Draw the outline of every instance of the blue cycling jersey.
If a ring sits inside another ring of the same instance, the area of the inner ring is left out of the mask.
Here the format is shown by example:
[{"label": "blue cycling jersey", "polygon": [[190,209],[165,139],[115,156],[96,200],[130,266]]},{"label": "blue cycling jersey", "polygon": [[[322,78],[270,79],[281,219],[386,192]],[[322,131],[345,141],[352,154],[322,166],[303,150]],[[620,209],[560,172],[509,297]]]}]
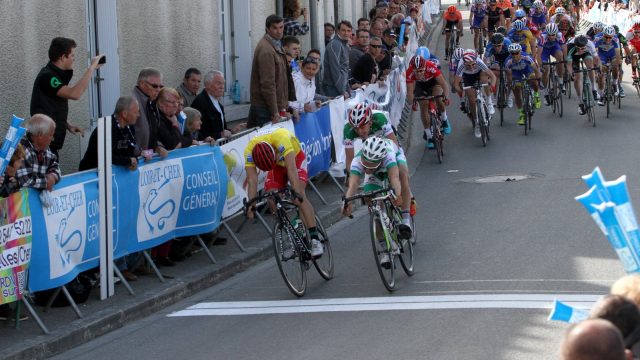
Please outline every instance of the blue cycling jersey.
[{"label": "blue cycling jersey", "polygon": [[510,39],[506,38],[505,38],[503,42],[503,45],[500,52],[495,52],[495,50],[492,43],[490,41],[487,45],[485,51],[485,55],[486,57],[490,57],[496,55],[503,55],[507,53],[508,53],[508,48],[512,43]]},{"label": "blue cycling jersey", "polygon": [[512,76],[514,80],[517,80],[527,76],[533,72],[534,72],[533,63],[534,63],[532,58],[528,56],[521,56],[517,62],[513,57],[509,57],[505,65],[505,68],[512,71]]},{"label": "blue cycling jersey", "polygon": [[612,40],[607,43],[607,40],[604,39],[604,37],[601,37],[596,40],[595,44],[594,44],[598,52],[598,56],[603,60],[612,58],[616,56],[616,49],[619,49],[618,43]]}]

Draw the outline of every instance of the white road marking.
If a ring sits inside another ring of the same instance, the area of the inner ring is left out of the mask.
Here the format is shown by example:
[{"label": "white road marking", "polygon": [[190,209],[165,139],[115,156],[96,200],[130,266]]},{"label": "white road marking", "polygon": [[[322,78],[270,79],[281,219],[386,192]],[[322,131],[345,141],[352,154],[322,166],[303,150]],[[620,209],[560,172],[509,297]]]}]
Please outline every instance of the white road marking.
[{"label": "white road marking", "polygon": [[555,298],[574,307],[581,308],[589,308],[604,294],[478,294],[474,295],[411,296],[398,297],[352,298],[265,301],[207,302],[194,305],[186,309],[169,314],[168,317],[249,315],[336,312],[380,311],[401,310],[435,310],[458,309],[551,309]]}]

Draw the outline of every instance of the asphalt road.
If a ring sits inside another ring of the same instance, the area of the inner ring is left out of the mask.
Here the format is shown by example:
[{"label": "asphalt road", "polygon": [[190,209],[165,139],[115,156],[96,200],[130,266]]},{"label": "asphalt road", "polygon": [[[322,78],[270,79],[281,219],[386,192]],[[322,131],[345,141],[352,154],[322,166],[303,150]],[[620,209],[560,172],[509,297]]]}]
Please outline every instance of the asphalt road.
[{"label": "asphalt road", "polygon": [[[635,115],[640,109],[637,96],[627,82],[622,111],[615,109],[611,118],[605,120],[603,108],[597,108],[598,126],[593,129],[577,111],[576,99],[565,100],[565,116],[560,118],[544,107],[535,113],[532,132],[527,136],[516,122],[516,109],[507,109],[508,119],[502,128],[495,120],[491,127],[492,139],[486,148],[473,136],[468,120],[452,105],[449,109],[455,132],[446,138],[444,164],[437,164],[434,152],[424,152],[411,181],[419,206],[418,223],[419,239],[416,248],[416,274],[409,279],[400,271],[398,290],[390,295],[379,280],[369,244],[368,219],[362,209],[354,220],[344,220],[330,229],[336,264],[334,279],[326,283],[311,269],[308,294],[298,303],[283,284],[273,259],[263,263],[223,283],[151,317],[139,321],[56,357],[60,359],[377,359],[554,359],[567,324],[547,321],[551,300],[605,294],[612,282],[624,273],[610,246],[575,197],[588,189],[579,178],[599,165],[609,181],[626,173],[632,198],[638,204],[638,135],[640,126]],[[256,301],[249,311],[261,314],[229,315],[232,304],[209,303]],[[479,183],[475,180],[494,175],[529,175],[528,179],[520,181]],[[200,309],[187,316],[174,316],[193,305]],[[218,308],[227,315],[210,315],[205,309]],[[415,141],[420,146],[420,132],[415,131]],[[463,39],[468,45],[469,33]]]}]

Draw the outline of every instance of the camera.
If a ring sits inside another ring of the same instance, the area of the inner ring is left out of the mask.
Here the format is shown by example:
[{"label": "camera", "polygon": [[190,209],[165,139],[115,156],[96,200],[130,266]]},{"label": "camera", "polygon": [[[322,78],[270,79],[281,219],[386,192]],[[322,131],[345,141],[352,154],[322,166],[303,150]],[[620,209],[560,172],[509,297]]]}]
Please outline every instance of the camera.
[{"label": "camera", "polygon": [[98,64],[105,64],[106,62],[106,55],[103,55],[99,60]]}]

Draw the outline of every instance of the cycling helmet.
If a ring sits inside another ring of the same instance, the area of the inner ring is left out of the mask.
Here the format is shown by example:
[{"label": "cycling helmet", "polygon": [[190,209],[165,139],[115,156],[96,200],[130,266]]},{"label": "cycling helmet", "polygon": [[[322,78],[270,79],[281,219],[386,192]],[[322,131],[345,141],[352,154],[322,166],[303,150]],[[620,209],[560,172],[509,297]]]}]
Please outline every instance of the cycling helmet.
[{"label": "cycling helmet", "polygon": [[504,41],[504,35],[503,35],[499,33],[496,33],[492,35],[490,39],[491,44],[496,45],[502,44]]},{"label": "cycling helmet", "polygon": [[588,43],[588,38],[584,35],[578,35],[574,40],[574,44],[579,47],[585,47]]},{"label": "cycling helmet", "polygon": [[274,148],[267,142],[262,141],[256,144],[252,151],[252,157],[253,161],[257,168],[264,171],[272,170],[276,162],[276,156]]},{"label": "cycling helmet", "polygon": [[546,25],[545,30],[548,35],[555,35],[557,34],[559,29],[558,28],[557,24],[553,23],[550,23]]},{"label": "cycling helmet", "polygon": [[508,49],[509,53],[516,54],[521,52],[522,50],[522,46],[518,43],[513,43],[509,45]]},{"label": "cycling helmet", "polygon": [[614,36],[616,34],[615,29],[611,26],[606,26],[603,31],[603,34],[606,36]]},{"label": "cycling helmet", "polygon": [[521,9],[517,9],[519,10],[516,10],[515,15],[516,18],[524,18],[526,15],[525,11]]},{"label": "cycling helmet", "polygon": [[370,122],[372,117],[372,113],[370,108],[364,103],[360,103],[355,106],[349,111],[348,121],[353,128],[358,128]]},{"label": "cycling helmet", "polygon": [[483,4],[484,0],[474,0],[474,3],[478,5],[479,5]]},{"label": "cycling helmet", "polygon": [[535,9],[541,9],[543,8],[543,4],[542,1],[538,0],[534,1],[534,2],[532,6]]},{"label": "cycling helmet", "polygon": [[371,136],[364,141],[362,147],[362,154],[366,160],[374,162],[378,162],[382,160],[387,154],[387,144],[386,140],[380,137],[376,136]]},{"label": "cycling helmet", "polygon": [[464,51],[462,58],[464,63],[476,62],[477,58],[477,53],[475,50],[471,49],[468,49]]},{"label": "cycling helmet", "polygon": [[415,55],[411,60],[411,62],[414,66],[415,69],[420,69],[424,67],[426,63],[426,59],[419,55]]},{"label": "cycling helmet", "polygon": [[430,51],[427,47],[423,46],[420,46],[416,51],[415,55],[421,56],[425,59],[430,59]]},{"label": "cycling helmet", "polygon": [[497,0],[489,0],[489,5],[497,5]]},{"label": "cycling helmet", "polygon": [[634,28],[636,26],[640,26],[640,16],[635,16],[633,19],[633,24]]},{"label": "cycling helmet", "polygon": [[605,26],[605,24],[599,21],[593,24],[593,28],[596,33],[600,32]]},{"label": "cycling helmet", "polygon": [[449,13],[453,13],[457,12],[457,10],[456,6],[452,5],[448,7],[447,10]]},{"label": "cycling helmet", "polygon": [[506,27],[502,26],[500,26],[496,28],[496,33],[503,34],[501,35],[505,35],[507,34],[507,30]]},{"label": "cycling helmet", "polygon": [[555,12],[556,15],[564,15],[566,12],[564,8],[562,7],[558,7]]},{"label": "cycling helmet", "polygon": [[458,47],[458,48],[455,49],[453,53],[453,59],[454,59],[458,60],[462,58],[465,51],[463,48]]},{"label": "cycling helmet", "polygon": [[517,20],[513,22],[513,28],[517,31],[521,31],[525,29],[525,23],[521,20]]}]

